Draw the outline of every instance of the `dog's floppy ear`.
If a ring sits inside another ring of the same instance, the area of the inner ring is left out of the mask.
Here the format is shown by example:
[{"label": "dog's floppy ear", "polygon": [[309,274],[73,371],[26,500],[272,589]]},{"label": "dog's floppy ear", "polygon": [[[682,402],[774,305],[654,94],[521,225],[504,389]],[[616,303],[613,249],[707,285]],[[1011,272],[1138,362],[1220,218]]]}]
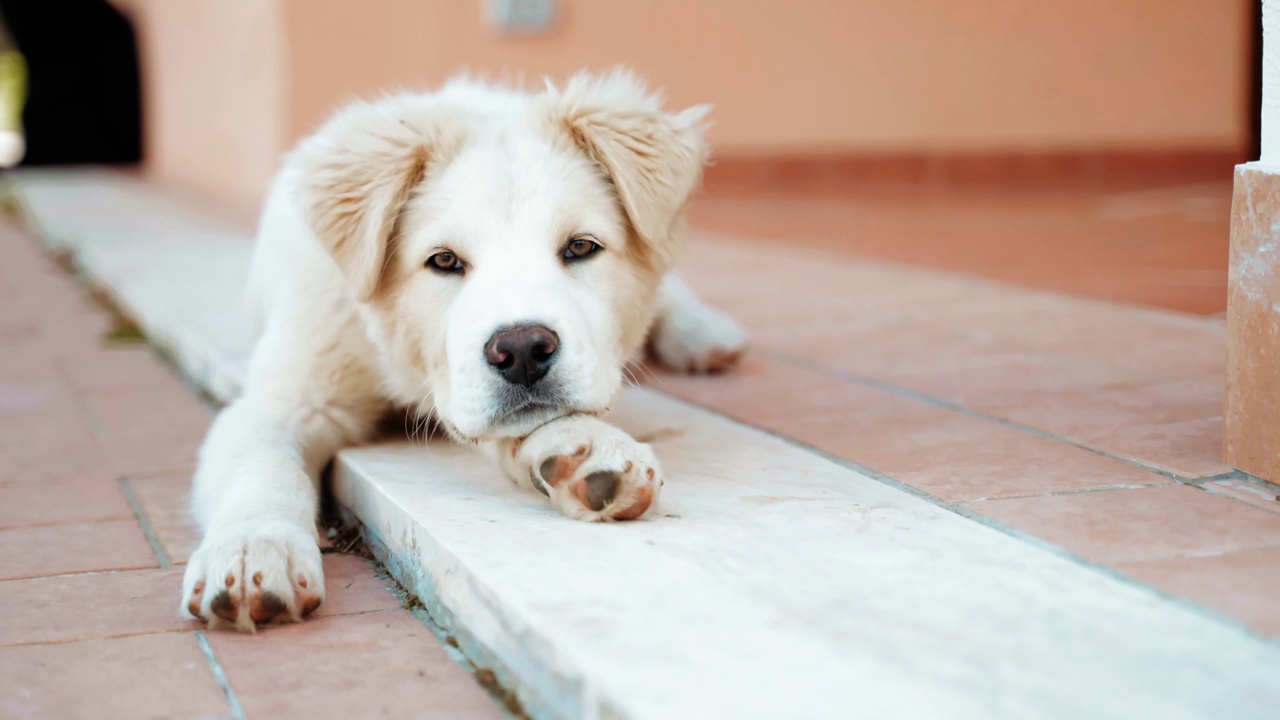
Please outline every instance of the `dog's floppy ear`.
[{"label": "dog's floppy ear", "polygon": [[711,106],[697,106],[678,113],[663,112],[659,95],[650,93],[638,76],[621,68],[599,77],[582,72],[572,77],[563,89],[549,86],[544,97],[552,124],[567,132],[575,144],[605,170],[615,187],[631,225],[653,255],[657,265],[665,267],[672,261],[675,249],[674,225],[699,182],[710,151],[704,138],[704,120]]},{"label": "dog's floppy ear", "polygon": [[310,227],[351,284],[357,298],[367,301],[376,293],[382,277],[399,215],[414,188],[423,180],[429,163],[437,163],[455,152],[464,139],[465,124],[457,110],[408,96],[390,98],[374,103],[359,101],[338,112],[324,127],[299,147],[300,199]]}]

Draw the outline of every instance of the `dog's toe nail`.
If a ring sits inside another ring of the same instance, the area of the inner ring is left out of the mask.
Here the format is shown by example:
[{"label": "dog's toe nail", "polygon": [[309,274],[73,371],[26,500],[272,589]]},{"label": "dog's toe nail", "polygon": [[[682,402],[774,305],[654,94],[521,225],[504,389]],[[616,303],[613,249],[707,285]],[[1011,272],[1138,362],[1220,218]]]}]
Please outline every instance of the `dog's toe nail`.
[{"label": "dog's toe nail", "polygon": [[546,482],[539,477],[531,476],[530,481],[532,487],[545,496],[549,497],[550,495],[547,482]]}]

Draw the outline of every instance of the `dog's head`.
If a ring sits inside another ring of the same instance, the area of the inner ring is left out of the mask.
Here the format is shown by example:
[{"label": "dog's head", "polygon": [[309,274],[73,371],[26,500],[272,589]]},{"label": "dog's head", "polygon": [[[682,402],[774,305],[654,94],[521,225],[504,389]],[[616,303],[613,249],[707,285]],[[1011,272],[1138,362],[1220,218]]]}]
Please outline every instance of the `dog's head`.
[{"label": "dog's head", "polygon": [[360,304],[398,400],[424,403],[455,437],[472,440],[519,436],[560,415],[605,410],[621,386],[623,366],[639,348],[651,322],[655,289],[677,250],[682,209],[698,183],[708,152],[703,136],[704,107],[669,114],[633,75],[620,71],[601,77],[577,75],[566,86],[527,96],[458,82],[436,95],[399,97],[348,107],[298,150],[302,207],[318,240],[330,252]]}]

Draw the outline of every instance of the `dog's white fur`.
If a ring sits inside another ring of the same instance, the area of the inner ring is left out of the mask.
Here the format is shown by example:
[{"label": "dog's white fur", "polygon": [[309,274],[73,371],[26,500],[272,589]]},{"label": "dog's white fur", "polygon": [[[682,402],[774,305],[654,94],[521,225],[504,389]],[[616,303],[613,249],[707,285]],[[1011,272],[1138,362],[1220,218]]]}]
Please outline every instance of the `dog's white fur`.
[{"label": "dog's white fur", "polygon": [[[457,440],[480,444],[518,484],[543,491],[562,514],[584,520],[629,519],[655,504],[664,479],[650,448],[600,420],[621,387],[623,367],[648,340],[659,360],[684,371],[718,370],[732,363],[746,340],[738,324],[700,302],[670,271],[682,234],[681,212],[700,179],[707,152],[703,136],[704,107],[668,114],[633,74],[619,70],[603,76],[577,75],[563,86],[528,94],[461,79],[432,94],[403,94],[345,108],[287,158],[265,205],[249,285],[261,330],[243,395],[218,416],[201,451],[193,495],[194,513],[206,532],[185,573],[183,609],[195,616],[249,630],[268,620],[298,620],[324,600],[324,588],[315,524],[319,474],[338,449],[368,440],[388,410],[431,415]],[[552,327],[561,342],[548,375],[534,387],[551,387],[543,397],[512,397],[513,389],[486,361],[483,347],[496,330],[521,322]],[[583,496],[583,479],[602,472],[617,480],[617,494],[605,508],[593,511]],[[429,269],[424,261],[445,249],[466,262],[461,276]],[[564,258],[566,242],[585,235],[604,249],[575,263]],[[512,404],[527,401],[531,409],[504,414]]]}]

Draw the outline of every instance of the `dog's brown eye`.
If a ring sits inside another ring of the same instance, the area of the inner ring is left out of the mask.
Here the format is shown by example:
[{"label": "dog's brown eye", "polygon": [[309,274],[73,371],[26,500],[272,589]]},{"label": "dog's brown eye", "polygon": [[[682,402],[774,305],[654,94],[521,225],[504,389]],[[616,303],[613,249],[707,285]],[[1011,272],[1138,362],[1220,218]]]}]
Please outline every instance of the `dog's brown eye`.
[{"label": "dog's brown eye", "polygon": [[425,264],[431,269],[444,273],[461,273],[464,269],[464,264],[456,255],[449,251],[441,251],[428,258]]},{"label": "dog's brown eye", "polygon": [[562,256],[565,261],[574,261],[583,259],[593,254],[602,249],[600,245],[588,237],[575,237],[569,241],[562,252]]}]

